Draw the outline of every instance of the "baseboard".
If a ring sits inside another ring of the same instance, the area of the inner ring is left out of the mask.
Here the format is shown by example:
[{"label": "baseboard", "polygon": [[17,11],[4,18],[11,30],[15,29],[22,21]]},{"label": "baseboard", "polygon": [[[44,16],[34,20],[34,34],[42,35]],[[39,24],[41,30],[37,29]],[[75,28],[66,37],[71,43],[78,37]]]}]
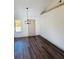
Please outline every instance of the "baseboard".
[{"label": "baseboard", "polygon": [[16,37],[13,38],[26,38],[31,37],[40,36],[38,35],[33,35],[32,36],[28,36]]}]

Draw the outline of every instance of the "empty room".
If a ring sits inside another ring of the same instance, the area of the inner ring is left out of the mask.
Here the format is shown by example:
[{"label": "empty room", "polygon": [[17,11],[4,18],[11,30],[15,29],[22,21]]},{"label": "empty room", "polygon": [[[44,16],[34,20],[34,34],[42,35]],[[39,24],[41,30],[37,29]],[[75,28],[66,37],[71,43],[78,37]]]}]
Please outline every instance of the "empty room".
[{"label": "empty room", "polygon": [[14,0],[14,59],[64,59],[64,0]]}]

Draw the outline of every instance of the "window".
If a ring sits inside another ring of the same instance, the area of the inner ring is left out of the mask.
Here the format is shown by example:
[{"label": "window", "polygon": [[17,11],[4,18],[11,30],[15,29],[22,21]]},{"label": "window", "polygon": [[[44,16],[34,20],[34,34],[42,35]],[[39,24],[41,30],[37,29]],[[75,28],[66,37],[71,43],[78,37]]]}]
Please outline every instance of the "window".
[{"label": "window", "polygon": [[16,32],[21,32],[21,20],[15,20],[15,25],[16,23],[15,27],[16,25]]}]

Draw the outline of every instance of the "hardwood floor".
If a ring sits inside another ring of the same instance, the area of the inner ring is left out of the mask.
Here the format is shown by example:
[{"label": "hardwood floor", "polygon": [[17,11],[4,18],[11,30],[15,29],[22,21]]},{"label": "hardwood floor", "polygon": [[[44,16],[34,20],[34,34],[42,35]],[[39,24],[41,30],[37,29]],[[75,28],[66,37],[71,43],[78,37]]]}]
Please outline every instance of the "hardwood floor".
[{"label": "hardwood floor", "polygon": [[17,59],[64,59],[64,52],[55,46],[45,39],[43,37],[39,36],[32,36],[34,37],[30,37],[26,38],[27,37],[23,38],[15,38],[15,39],[14,42],[15,40],[14,51],[14,58]]}]

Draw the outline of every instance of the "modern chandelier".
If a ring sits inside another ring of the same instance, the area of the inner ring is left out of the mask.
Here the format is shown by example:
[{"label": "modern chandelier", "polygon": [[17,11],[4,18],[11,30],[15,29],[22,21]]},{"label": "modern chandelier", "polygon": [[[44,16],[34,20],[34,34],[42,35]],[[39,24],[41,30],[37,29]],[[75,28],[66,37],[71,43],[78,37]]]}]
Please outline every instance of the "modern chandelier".
[{"label": "modern chandelier", "polygon": [[26,24],[30,24],[31,22],[28,18],[28,8],[26,8],[27,10],[27,21],[25,21]]}]

